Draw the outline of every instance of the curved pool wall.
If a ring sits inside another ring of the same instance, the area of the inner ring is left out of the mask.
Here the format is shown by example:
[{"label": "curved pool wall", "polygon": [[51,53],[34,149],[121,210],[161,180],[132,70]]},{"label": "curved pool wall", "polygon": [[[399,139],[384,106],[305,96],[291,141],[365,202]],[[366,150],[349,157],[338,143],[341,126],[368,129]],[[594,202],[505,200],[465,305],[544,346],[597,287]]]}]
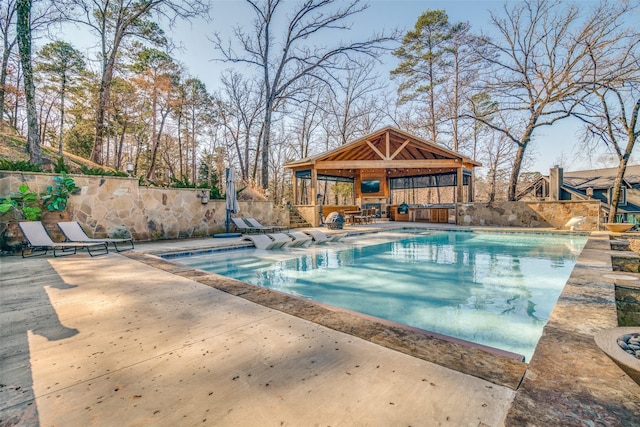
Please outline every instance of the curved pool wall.
[{"label": "curved pool wall", "polygon": [[388,232],[350,237],[343,243],[277,251],[242,250],[166,255],[175,262],[286,293],[407,325],[518,354],[530,359],[550,313],[588,237],[584,235],[566,234],[459,232],[426,232],[423,228],[418,232]]}]

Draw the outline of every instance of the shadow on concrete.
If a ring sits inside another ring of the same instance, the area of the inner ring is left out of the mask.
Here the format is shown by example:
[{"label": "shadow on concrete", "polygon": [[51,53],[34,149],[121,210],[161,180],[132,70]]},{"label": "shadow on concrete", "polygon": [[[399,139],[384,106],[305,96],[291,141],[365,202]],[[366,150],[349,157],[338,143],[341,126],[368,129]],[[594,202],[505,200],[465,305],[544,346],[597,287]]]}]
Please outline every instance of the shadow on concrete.
[{"label": "shadow on concrete", "polygon": [[33,385],[30,349],[28,335],[29,331],[44,337],[50,341],[65,339],[78,334],[78,330],[64,326],[60,321],[44,287],[51,287],[62,290],[76,287],[67,284],[59,277],[46,258],[32,259],[20,259],[16,257],[2,257],[0,261],[0,340],[3,344],[0,348],[0,426],[4,427],[17,425],[24,426],[40,426]]}]

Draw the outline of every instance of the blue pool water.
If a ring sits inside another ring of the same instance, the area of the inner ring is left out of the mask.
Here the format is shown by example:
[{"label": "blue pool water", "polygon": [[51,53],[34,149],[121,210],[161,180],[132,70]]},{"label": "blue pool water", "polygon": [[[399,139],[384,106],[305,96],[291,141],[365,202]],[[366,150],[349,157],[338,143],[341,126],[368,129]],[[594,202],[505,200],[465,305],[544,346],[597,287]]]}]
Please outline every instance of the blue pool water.
[{"label": "blue pool water", "polygon": [[279,291],[458,338],[520,354],[530,359],[547,320],[563,288],[586,241],[587,236],[540,234],[465,232],[435,232],[428,234],[422,232],[391,232],[357,236],[336,244],[315,245],[308,248],[262,251],[253,249],[229,251],[184,257],[176,257],[173,261]]}]

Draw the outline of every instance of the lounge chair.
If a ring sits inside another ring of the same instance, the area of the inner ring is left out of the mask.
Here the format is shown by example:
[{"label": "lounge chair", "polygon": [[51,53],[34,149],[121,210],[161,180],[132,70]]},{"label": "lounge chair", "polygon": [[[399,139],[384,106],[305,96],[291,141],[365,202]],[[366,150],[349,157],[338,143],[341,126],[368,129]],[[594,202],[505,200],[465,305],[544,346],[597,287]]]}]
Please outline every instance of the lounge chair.
[{"label": "lounge chair", "polygon": [[315,243],[336,242],[347,236],[347,233],[339,233],[327,234],[319,230],[309,229],[311,230],[303,230],[302,232],[312,237]]},{"label": "lounge chair", "polygon": [[287,246],[293,242],[292,238],[286,234],[282,233],[272,233],[270,234],[266,234],[267,236],[273,240],[276,245],[273,249],[282,247]]},{"label": "lounge chair", "polygon": [[269,230],[275,232],[275,231],[279,231],[287,229],[288,227],[283,226],[271,225],[267,226],[260,223],[254,218],[244,218],[245,222],[250,226],[254,227],[258,229],[264,230],[265,232]]},{"label": "lounge chair", "polygon": [[[57,223],[58,226],[67,239],[72,242],[97,243],[106,243],[107,245],[112,242],[114,249],[118,252],[134,249],[133,238],[89,238],[78,222],[72,221],[70,222],[61,222]],[[126,248],[118,247],[118,243],[122,244],[126,244]]]},{"label": "lounge chair", "polygon": [[266,234],[259,234],[257,235],[247,235],[243,236],[242,240],[252,241],[255,247],[258,249],[268,250],[281,248],[292,239],[288,238],[284,239],[278,236],[273,236]]},{"label": "lounge chair", "polygon": [[89,254],[92,256],[108,253],[107,242],[94,243],[74,242],[54,242],[46,230],[41,221],[30,221],[28,222],[19,222],[19,226],[27,241],[27,247],[22,249],[22,257],[25,258],[25,249],[31,249],[31,256],[45,255],[49,249],[53,250],[54,256],[61,256],[72,255],[76,253],[78,248],[86,248]]},{"label": "lounge chair", "polygon": [[233,218],[230,218],[233,223],[236,230],[245,233],[249,233],[254,232],[256,233],[262,232],[266,231],[262,228],[255,227],[248,224],[241,218],[237,218],[231,217]]},{"label": "lounge chair", "polygon": [[306,247],[310,246],[314,242],[312,237],[302,232],[296,231],[293,231],[286,234],[292,238],[294,238],[292,242],[287,245],[293,247]]}]

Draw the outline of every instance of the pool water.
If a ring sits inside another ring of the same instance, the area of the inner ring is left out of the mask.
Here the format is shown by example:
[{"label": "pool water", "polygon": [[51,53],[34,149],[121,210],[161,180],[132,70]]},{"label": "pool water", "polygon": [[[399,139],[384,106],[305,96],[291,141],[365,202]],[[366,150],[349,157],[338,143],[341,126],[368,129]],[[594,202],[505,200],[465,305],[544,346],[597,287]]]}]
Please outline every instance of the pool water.
[{"label": "pool water", "polygon": [[308,248],[265,251],[250,249],[177,257],[173,261],[257,285],[400,323],[516,353],[530,359],[547,320],[587,240],[587,236],[543,234],[464,232],[391,232],[351,237],[340,243],[312,246]]}]

